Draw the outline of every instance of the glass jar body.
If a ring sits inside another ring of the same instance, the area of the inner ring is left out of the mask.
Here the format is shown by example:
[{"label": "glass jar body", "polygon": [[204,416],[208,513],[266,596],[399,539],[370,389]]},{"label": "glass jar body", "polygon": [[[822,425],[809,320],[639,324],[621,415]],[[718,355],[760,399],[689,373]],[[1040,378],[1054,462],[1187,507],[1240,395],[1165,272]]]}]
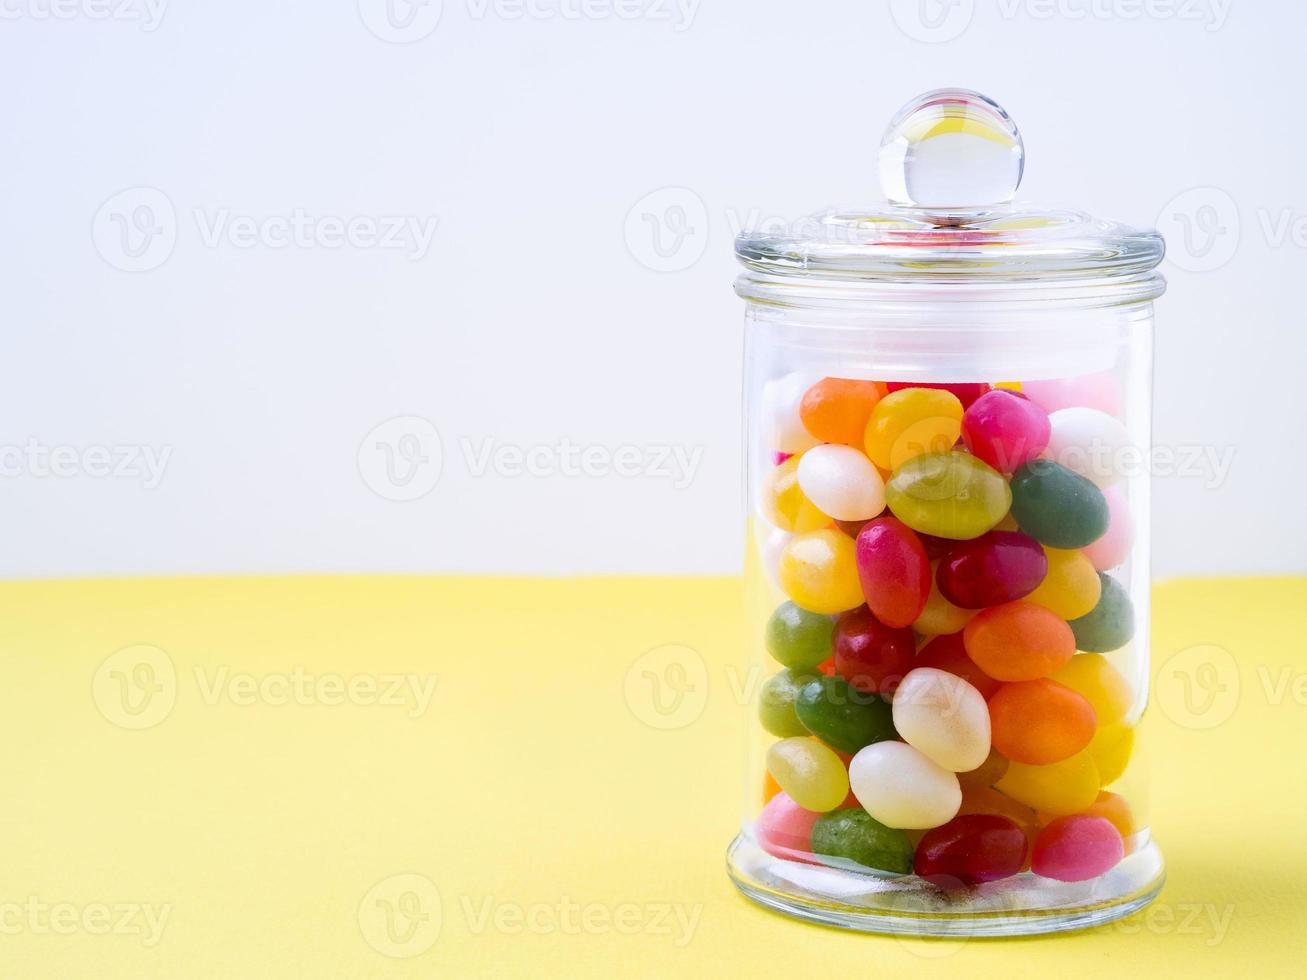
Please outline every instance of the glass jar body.
[{"label": "glass jar body", "polygon": [[747,634],[757,654],[743,827],[728,856],[732,878],[752,899],[801,917],[866,930],[941,935],[1005,935],[1078,928],[1125,915],[1149,901],[1161,886],[1162,860],[1149,832],[1144,747],[1135,734],[1148,697],[1148,531],[1153,288],[1112,291],[1079,286],[1074,296],[922,286],[807,295],[801,303],[747,276],[740,290],[746,297]]}]

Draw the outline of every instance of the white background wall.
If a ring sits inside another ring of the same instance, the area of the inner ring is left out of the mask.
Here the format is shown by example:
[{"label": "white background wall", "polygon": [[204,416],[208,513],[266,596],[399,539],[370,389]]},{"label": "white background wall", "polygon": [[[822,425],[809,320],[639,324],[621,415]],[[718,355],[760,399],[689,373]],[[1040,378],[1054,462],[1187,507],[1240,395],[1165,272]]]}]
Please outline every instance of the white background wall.
[{"label": "white background wall", "polygon": [[[1157,441],[1236,452],[1227,478],[1167,476],[1155,486],[1155,568],[1159,574],[1304,571],[1307,540],[1302,432],[1307,338],[1301,304],[1307,242],[1300,54],[1307,9],[1289,0],[868,1],[665,0],[451,0],[416,8],[391,0],[408,29],[388,27],[383,0],[0,0],[0,240],[4,325],[0,341],[0,575],[24,576],[291,571],[731,572],[739,566],[739,302],[731,292],[733,230],[750,216],[795,216],[829,203],[875,198],[874,153],[889,114],[917,92],[946,84],[976,87],[1003,102],[1022,128],[1029,157],[1023,197],[1166,228],[1177,262],[1168,260],[1157,347]],[[244,220],[293,218],[437,220],[430,247],[378,248],[358,235],[341,247],[282,242],[276,221],[250,233]],[[486,448],[537,448],[537,472],[569,445],[641,472],[633,476],[511,475],[511,454],[480,468]],[[686,199],[683,191],[634,206],[663,187],[686,188],[701,203],[665,273],[638,215]],[[162,474],[106,475],[97,447],[123,447],[139,472],[150,454],[167,454]],[[658,447],[678,447],[698,462],[686,487],[660,473]],[[387,481],[385,440],[401,455],[428,458],[406,485]],[[122,239],[124,217],[160,233]],[[1187,245],[1173,234],[1187,219],[1200,231]]]}]

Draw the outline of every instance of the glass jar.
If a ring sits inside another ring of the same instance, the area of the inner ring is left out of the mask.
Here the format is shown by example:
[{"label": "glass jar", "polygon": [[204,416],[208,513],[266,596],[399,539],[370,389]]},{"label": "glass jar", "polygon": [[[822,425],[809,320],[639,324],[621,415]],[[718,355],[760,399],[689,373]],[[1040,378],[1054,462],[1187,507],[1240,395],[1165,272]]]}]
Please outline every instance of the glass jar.
[{"label": "glass jar", "polygon": [[1134,734],[1146,704],[1148,677],[1150,382],[1153,302],[1163,291],[1160,236],[1074,212],[1011,204],[1025,163],[1020,133],[1000,106],[973,91],[947,89],[916,98],[889,124],[880,155],[881,185],[889,204],[827,210],[781,232],[744,232],[736,241],[746,325],[749,637],[760,656],[743,828],[727,855],[732,879],[750,899],[799,917],[863,930],[938,935],[1009,935],[1074,929],[1124,916],[1149,902],[1162,886],[1162,859],[1149,834],[1143,749]]}]

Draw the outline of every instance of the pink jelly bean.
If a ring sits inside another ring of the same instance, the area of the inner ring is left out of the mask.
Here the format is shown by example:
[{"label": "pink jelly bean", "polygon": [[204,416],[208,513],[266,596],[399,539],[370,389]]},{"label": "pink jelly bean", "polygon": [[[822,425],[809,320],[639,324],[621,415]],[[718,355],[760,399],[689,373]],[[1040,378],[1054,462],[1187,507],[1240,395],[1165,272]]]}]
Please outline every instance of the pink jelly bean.
[{"label": "pink jelly bean", "polygon": [[907,388],[928,388],[948,391],[958,398],[965,409],[991,389],[988,383],[925,383],[903,382],[887,382],[887,391],[891,393]]},{"label": "pink jelly bean", "polygon": [[1009,474],[1040,454],[1048,445],[1051,429],[1047,413],[1038,405],[1020,395],[998,388],[983,395],[965,411],[962,422],[962,439],[971,453],[1002,473]]},{"label": "pink jelly bean", "polygon": [[1098,571],[1105,571],[1118,567],[1128,559],[1134,536],[1134,523],[1124,491],[1119,484],[1106,488],[1103,492],[1107,502],[1109,517],[1108,529],[1102,536],[1083,549],[1084,554]]},{"label": "pink jelly bean", "polygon": [[1120,387],[1116,377],[1107,371],[1070,378],[1022,382],[1022,392],[1048,413],[1071,407],[1088,407],[1100,410],[1114,417],[1119,416],[1121,406]]},{"label": "pink jelly bean", "polygon": [[1065,882],[1085,881],[1103,874],[1119,863],[1124,855],[1124,845],[1121,835],[1112,823],[1104,817],[1087,814],[1079,814],[1054,819],[1038,834],[1033,847],[1031,870],[1041,876]]},{"label": "pink jelly bean", "polygon": [[779,792],[764,806],[756,826],[757,841],[764,850],[777,857],[809,863],[817,863],[811,857],[811,835],[813,826],[821,814],[802,808],[784,792]]},{"label": "pink jelly bean", "polygon": [[778,452],[774,452],[772,459],[774,465],[778,466],[782,464],[794,455],[790,453]]}]

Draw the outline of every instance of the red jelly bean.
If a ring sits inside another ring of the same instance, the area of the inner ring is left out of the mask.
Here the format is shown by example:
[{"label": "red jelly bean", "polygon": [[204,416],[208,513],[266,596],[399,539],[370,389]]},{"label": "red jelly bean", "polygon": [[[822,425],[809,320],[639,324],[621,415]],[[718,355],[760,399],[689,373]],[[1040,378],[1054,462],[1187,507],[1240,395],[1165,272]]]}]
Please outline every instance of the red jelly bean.
[{"label": "red jelly bean", "polygon": [[1109,820],[1098,815],[1078,814],[1055,819],[1041,831],[1035,841],[1032,853],[1032,871],[1041,876],[1067,882],[1085,881],[1103,874],[1119,863],[1124,855],[1124,845],[1121,835]]},{"label": "red jelly bean", "polygon": [[984,383],[923,383],[889,382],[886,387],[890,393],[907,388],[927,388],[948,391],[958,398],[965,409],[991,390],[990,384]]},{"label": "red jelly bean", "polygon": [[841,614],[837,619],[834,634],[835,672],[846,679],[853,688],[864,693],[875,692],[892,693],[904,675],[915,666],[915,639],[911,629],[889,627],[881,622],[864,606]]},{"label": "red jelly bean", "polygon": [[1047,447],[1050,436],[1050,424],[1047,414],[1035,403],[1011,391],[997,389],[978,397],[965,411],[962,422],[962,438],[968,450],[1001,473],[1010,474],[1027,462],[1035,458]]},{"label": "red jelly bean", "polygon": [[856,543],[856,562],[862,589],[868,607],[880,622],[893,628],[908,627],[920,616],[931,591],[931,567],[925,548],[914,531],[895,518],[887,516],[870,521],[859,534]]},{"label": "red jelly bean", "polygon": [[988,814],[970,814],[956,817],[947,823],[926,833],[916,848],[913,871],[919,876],[932,880],[941,885],[973,885],[1009,877],[1021,871],[1025,859],[1027,844],[1026,835],[1016,823],[1005,817]]},{"label": "red jelly bean", "polygon": [[932,561],[946,557],[957,545],[957,541],[917,532],[918,536],[926,551],[928,558]]},{"label": "red jelly bean", "polygon": [[946,671],[964,679],[979,691],[987,701],[1001,686],[1001,682],[989,676],[967,655],[963,639],[963,632],[939,635],[926,644],[919,652],[912,666],[917,667],[932,667]]},{"label": "red jelly bean", "polygon": [[1036,589],[1047,575],[1048,562],[1042,547],[1034,538],[1020,532],[995,530],[956,545],[947,558],[939,562],[937,580],[942,595],[955,605],[965,608],[983,608],[1022,598]]}]

